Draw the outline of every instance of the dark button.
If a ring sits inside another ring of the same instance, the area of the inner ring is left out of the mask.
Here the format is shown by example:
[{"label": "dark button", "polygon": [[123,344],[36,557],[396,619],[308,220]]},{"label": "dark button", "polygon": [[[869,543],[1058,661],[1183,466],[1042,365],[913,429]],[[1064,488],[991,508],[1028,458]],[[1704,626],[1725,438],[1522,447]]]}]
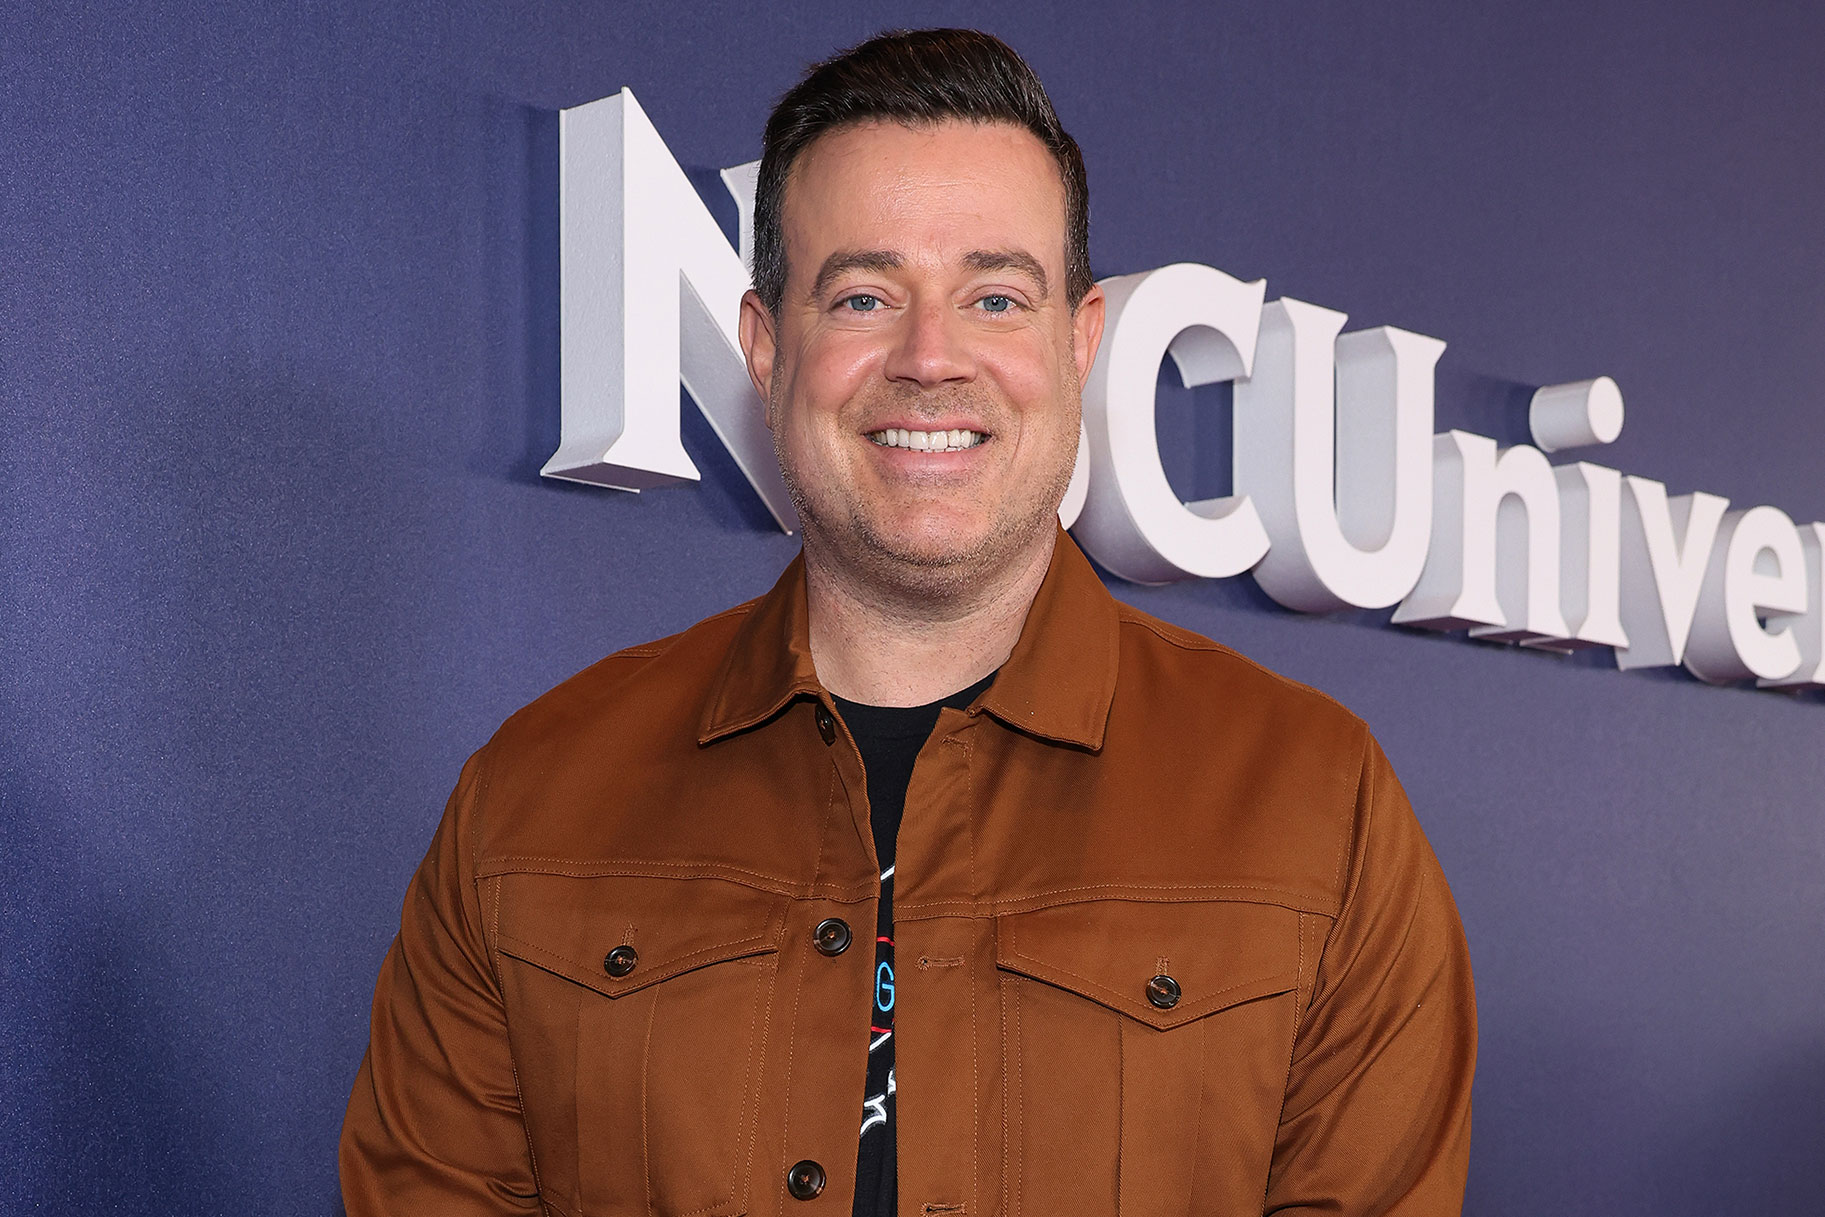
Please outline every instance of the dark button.
[{"label": "dark button", "polygon": [[819,732],[824,742],[828,745],[834,744],[836,734],[834,718],[828,709],[820,704],[816,711],[816,721]]},{"label": "dark button", "polygon": [[1147,998],[1152,1005],[1162,1010],[1174,1008],[1180,999],[1181,991],[1178,982],[1170,975],[1157,975],[1147,982],[1146,989]]},{"label": "dark button", "polygon": [[831,918],[820,922],[815,928],[814,939],[817,949],[825,955],[834,957],[843,953],[851,945],[852,935],[850,927],[841,919]]},{"label": "dark button", "polygon": [[638,954],[631,945],[621,945],[609,952],[605,959],[605,970],[609,976],[616,978],[625,977],[633,971],[638,961]]},{"label": "dark button", "polygon": [[818,1196],[825,1187],[826,1179],[824,1170],[816,1161],[802,1160],[790,1168],[787,1177],[787,1188],[791,1196],[800,1200],[809,1200]]}]

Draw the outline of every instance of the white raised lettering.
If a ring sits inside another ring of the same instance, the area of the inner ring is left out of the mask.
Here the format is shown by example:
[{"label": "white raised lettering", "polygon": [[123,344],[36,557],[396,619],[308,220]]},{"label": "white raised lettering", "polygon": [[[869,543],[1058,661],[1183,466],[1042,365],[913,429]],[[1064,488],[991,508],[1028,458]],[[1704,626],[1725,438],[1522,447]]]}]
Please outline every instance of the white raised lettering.
[{"label": "white raised lettering", "polygon": [[1084,421],[1090,451],[1089,489],[1073,533],[1094,557],[1121,578],[1143,583],[1160,583],[1188,577],[1218,578],[1245,572],[1268,550],[1268,540],[1253,504],[1243,495],[1185,504],[1171,488],[1161,464],[1155,422],[1155,391],[1161,360],[1170,353],[1187,387],[1215,383],[1249,374],[1266,291],[1264,280],[1246,284],[1208,266],[1184,263],[1102,281],[1108,305],[1103,344],[1084,389]]},{"label": "white raised lettering", "polygon": [[[1719,530],[1703,585],[1684,662],[1688,670],[1706,681],[1724,683],[1750,679],[1783,680],[1800,668],[1803,652],[1792,631],[1792,616],[1807,609],[1807,573],[1800,535],[1786,513],[1768,505],[1727,513]],[[1765,628],[1761,620],[1764,614],[1772,619]]]},{"label": "white raised lettering", "polygon": [[1586,462],[1576,462],[1553,468],[1559,491],[1561,522],[1561,602],[1569,633],[1565,639],[1538,641],[1532,644],[1548,649],[1568,650],[1597,646],[1625,647],[1629,640],[1620,617],[1620,541],[1622,480],[1618,471]]},{"label": "white raised lettering", "polygon": [[761,404],[748,379],[736,336],[739,301],[748,284],[747,271],[629,90],[560,112],[561,372],[561,433],[559,449],[541,470],[544,475],[633,491],[700,479],[680,440],[679,385],[683,384],[774,518],[789,533],[797,521],[776,463]]},{"label": "white raised lettering", "polygon": [[1395,604],[1413,588],[1425,563],[1432,513],[1431,438],[1433,419],[1433,370],[1446,345],[1438,340],[1387,326],[1340,336],[1345,314],[1293,300],[1279,300],[1264,307],[1253,373],[1235,387],[1235,489],[1255,505],[1271,545],[1253,575],[1267,593],[1283,605],[1309,613],[1347,607],[1380,608]]},{"label": "white raised lettering", "polygon": [[1801,527],[1799,533],[1805,568],[1807,606],[1804,613],[1790,617],[1792,635],[1799,647],[1800,661],[1792,673],[1784,677],[1758,679],[1761,686],[1794,690],[1825,689],[1825,524],[1814,522]]},{"label": "white raised lettering", "polygon": [[1508,642],[1547,642],[1564,639],[1570,633],[1559,606],[1560,517],[1557,485],[1551,466],[1537,449],[1521,444],[1499,452],[1493,439],[1455,430],[1434,437],[1434,509],[1430,551],[1418,584],[1393,615],[1394,622],[1438,630],[1470,627],[1473,636]]},{"label": "white raised lettering", "polygon": [[1529,416],[1530,430],[1536,444],[1542,451],[1550,453],[1576,447],[1610,444],[1619,436],[1624,422],[1624,405],[1618,386],[1609,376],[1589,380],[1539,388],[1531,398]]},{"label": "white raised lettering", "polygon": [[1619,668],[1627,669],[1681,664],[1704,581],[1707,560],[1729,500],[1701,492],[1669,499],[1663,482],[1625,475],[1622,503],[1621,570],[1621,618],[1630,643],[1615,652]]}]

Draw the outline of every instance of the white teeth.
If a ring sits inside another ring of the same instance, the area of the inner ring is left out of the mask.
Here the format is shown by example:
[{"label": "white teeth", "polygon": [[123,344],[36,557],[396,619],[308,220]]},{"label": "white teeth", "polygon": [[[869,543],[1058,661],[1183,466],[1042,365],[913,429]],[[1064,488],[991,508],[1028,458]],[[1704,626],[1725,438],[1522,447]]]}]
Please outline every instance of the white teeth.
[{"label": "white teeth", "polygon": [[966,429],[929,431],[888,428],[870,434],[869,439],[881,446],[906,448],[916,451],[960,451],[976,446],[986,438],[986,434]]}]

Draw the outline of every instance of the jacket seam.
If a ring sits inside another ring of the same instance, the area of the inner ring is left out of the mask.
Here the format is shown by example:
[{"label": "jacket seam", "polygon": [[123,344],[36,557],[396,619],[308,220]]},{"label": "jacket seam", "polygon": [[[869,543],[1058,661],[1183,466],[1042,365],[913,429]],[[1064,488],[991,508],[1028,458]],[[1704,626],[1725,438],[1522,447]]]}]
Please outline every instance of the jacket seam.
[{"label": "jacket seam", "polygon": [[650,1146],[649,1115],[649,1098],[652,1055],[651,1046],[660,995],[654,991],[648,1004],[648,1019],[641,1052],[642,1062],[640,1094],[641,1172],[649,1217],[655,1214],[652,1184],[652,1160]]},{"label": "jacket seam", "polygon": [[1125,1126],[1127,1122],[1127,1098],[1129,1066],[1129,1038],[1132,1033],[1126,1019],[1117,1023],[1116,1046],[1117,1064],[1115,1080],[1115,1098],[1114,1109],[1116,1117],[1117,1147],[1115,1158],[1115,1189],[1118,1213],[1131,1208],[1125,1201],[1123,1192],[1124,1166],[1136,1139]]},{"label": "jacket seam", "polygon": [[[581,860],[545,855],[500,855],[477,867],[477,879],[517,873],[548,874],[579,878],[609,877],[696,878],[718,878],[775,894],[795,898],[819,898],[822,891],[845,891],[841,886],[823,890],[815,879],[810,883],[729,864],[698,861],[671,862],[659,860],[636,862],[600,860]],[[866,894],[859,894],[852,899],[865,900]]]},{"label": "jacket seam", "polygon": [[[1159,622],[1139,610],[1118,601],[1120,623],[1144,629],[1162,641],[1181,650],[1218,654],[1234,660],[1283,687],[1308,694],[1336,708],[1360,723],[1359,717],[1329,694],[1271,669],[1230,647],[1187,630]],[[1187,637],[1176,637],[1167,630],[1183,633]]]},{"label": "jacket seam", "polygon": [[607,659],[626,658],[652,658],[663,654],[672,649],[679,640],[696,628],[718,622],[728,618],[744,616],[750,613],[759,600],[752,599],[701,619],[694,626],[659,639],[633,645],[612,653]]},{"label": "jacket seam", "polygon": [[[514,1085],[516,1103],[520,1108],[522,1131],[527,1145],[529,1166],[536,1192],[542,1197],[543,1189],[534,1142],[526,1115],[522,1083],[510,1044],[508,1051],[510,1072]],[[498,926],[499,912],[499,884],[494,884],[494,915],[497,943],[499,940]],[[490,962],[498,970],[498,960],[494,952],[490,952]],[[503,1006],[503,1025],[506,1020],[506,1012]]]},{"label": "jacket seam", "polygon": [[1014,1217],[1011,1179],[1018,1156],[1016,1147],[1012,1145],[1011,1115],[1013,1103],[1017,1100],[1018,1036],[1009,1037],[1011,1020],[1017,1017],[1017,995],[1012,991],[1016,982],[1011,978],[1001,978],[996,989],[999,998],[1003,1065],[1001,1071],[1002,1107],[1002,1195],[1001,1212],[1004,1217]]},{"label": "jacket seam", "polygon": [[[1374,793],[1373,786],[1367,780],[1369,744],[1369,735],[1365,728],[1360,749],[1356,792],[1364,801],[1363,836],[1365,844],[1373,814]],[[1338,893],[1338,902],[1340,915],[1349,895],[1344,888],[1344,865],[1351,833],[1346,831],[1339,834],[1339,844],[1333,883]]]},{"label": "jacket seam", "polygon": [[[492,889],[491,913],[483,922],[484,950],[496,993],[502,995],[500,1011],[503,1031],[508,1021],[499,956],[500,885],[494,882]],[[516,1105],[519,1109],[522,1134],[526,1142],[529,1170],[539,1202],[544,1205],[544,1191],[516,1060],[509,1041],[507,1051],[510,1076],[514,1085]],[[477,857],[485,804],[493,776],[488,750],[485,746],[477,755],[476,789],[469,824],[471,858]],[[482,898],[481,887],[485,880],[495,877],[480,874],[478,865],[468,881],[478,903]]]},{"label": "jacket seam", "polygon": [[1375,808],[1374,784],[1368,780],[1368,766],[1370,735],[1364,729],[1356,792],[1362,806],[1360,833],[1352,826],[1340,835],[1336,875],[1334,881],[1337,891],[1337,912],[1328,928],[1315,965],[1314,982],[1314,998],[1317,986],[1317,972],[1322,969],[1330,935],[1348,913],[1361,881],[1361,871],[1357,870],[1352,880],[1348,873],[1350,868],[1346,864],[1353,852],[1357,857],[1366,857],[1369,837],[1373,827]]},{"label": "jacket seam", "polygon": [[[971,1080],[972,1116],[970,1141],[972,1160],[969,1195],[969,1204],[977,1205],[981,1194],[981,1091],[980,1048],[981,1030],[977,1009],[978,976],[972,974],[967,979],[970,1008]],[[965,784],[966,834],[970,888],[973,893],[981,890],[977,869],[976,844],[977,807],[973,792],[973,781],[970,764],[972,753],[968,741],[951,736],[944,742],[961,749]]]},{"label": "jacket seam", "polygon": [[1193,1132],[1191,1141],[1192,1149],[1192,1168],[1186,1187],[1188,1201],[1195,1212],[1197,1203],[1197,1171],[1202,1156],[1200,1152],[1203,1114],[1208,1104],[1205,1095],[1209,1065],[1209,1047],[1210,1037],[1209,1022],[1198,1019],[1199,1039],[1199,1061],[1198,1082],[1195,1090]]},{"label": "jacket seam", "polygon": [[[1331,936],[1350,911],[1352,898],[1356,895],[1362,878],[1361,871],[1357,870],[1353,880],[1346,883],[1347,870],[1346,862],[1351,856],[1366,857],[1369,837],[1372,832],[1375,808],[1374,785],[1368,778],[1371,737],[1365,726],[1363,730],[1356,794],[1362,806],[1360,833],[1353,827],[1340,834],[1339,851],[1334,882],[1337,888],[1338,907],[1325,930],[1314,961],[1311,1002],[1316,1002],[1319,976],[1323,970]],[[1293,1050],[1293,1061],[1289,1063],[1289,1083],[1291,1065],[1299,1057],[1299,1041],[1296,1035]],[[1357,847],[1353,851],[1348,847],[1353,844]]]},{"label": "jacket seam", "polygon": [[746,1106],[744,1111],[749,1123],[749,1140],[740,1180],[739,1196],[743,1210],[748,1208],[748,1200],[753,1188],[754,1155],[760,1121],[758,1117],[759,1099],[765,1083],[765,1065],[767,1049],[770,1042],[771,1024],[778,971],[776,967],[772,980],[765,986],[764,1019],[758,1044],[753,1041],[753,1025],[751,1021],[748,1091],[745,1097]]},{"label": "jacket seam", "polygon": [[676,862],[658,860],[635,863],[581,861],[553,855],[500,855],[490,859],[484,872],[478,862],[478,877],[487,877],[517,869],[508,863],[532,863],[555,867],[565,871],[590,869],[596,866],[611,867],[622,869],[639,868],[664,869],[668,870],[698,868],[704,871],[725,871],[764,880],[770,883],[785,886],[796,886],[792,881],[781,876],[723,863],[710,863],[698,861]]},{"label": "jacket seam", "polygon": [[[1194,903],[1221,900],[1272,905],[1328,918],[1336,913],[1306,893],[1266,885],[1231,883],[1207,884],[1161,884],[1115,883],[1058,888],[1025,896],[988,899],[931,901],[906,906],[907,920],[924,920],[950,916],[966,916],[984,909],[983,916],[1015,915],[1073,904],[1125,898],[1141,903]],[[1254,899],[1216,894],[1224,892],[1254,893],[1262,897],[1278,896],[1282,899]],[[1142,895],[1136,893],[1179,893],[1175,895]],[[896,919],[902,912],[896,901]]]}]

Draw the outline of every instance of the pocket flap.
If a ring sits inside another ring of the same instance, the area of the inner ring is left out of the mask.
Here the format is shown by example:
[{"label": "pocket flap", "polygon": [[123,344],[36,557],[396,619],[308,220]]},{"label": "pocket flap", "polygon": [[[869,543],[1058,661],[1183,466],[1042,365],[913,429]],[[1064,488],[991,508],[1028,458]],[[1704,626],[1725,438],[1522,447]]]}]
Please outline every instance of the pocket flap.
[{"label": "pocket flap", "polygon": [[[571,877],[542,874],[503,874],[498,942],[501,952],[614,998],[704,966],[779,951],[789,902],[783,897],[719,879],[676,879],[633,877]],[[633,948],[633,966],[621,976],[610,974],[608,956],[622,947]]]},{"label": "pocket flap", "polygon": [[[1164,1031],[1239,1003],[1295,989],[1298,976],[1298,913],[1279,906],[1239,901],[1202,901],[1177,904],[1102,899],[997,917],[997,966],[1070,991]],[[1149,999],[1149,983],[1162,975],[1177,984],[1176,1001],[1164,1008]]]}]

